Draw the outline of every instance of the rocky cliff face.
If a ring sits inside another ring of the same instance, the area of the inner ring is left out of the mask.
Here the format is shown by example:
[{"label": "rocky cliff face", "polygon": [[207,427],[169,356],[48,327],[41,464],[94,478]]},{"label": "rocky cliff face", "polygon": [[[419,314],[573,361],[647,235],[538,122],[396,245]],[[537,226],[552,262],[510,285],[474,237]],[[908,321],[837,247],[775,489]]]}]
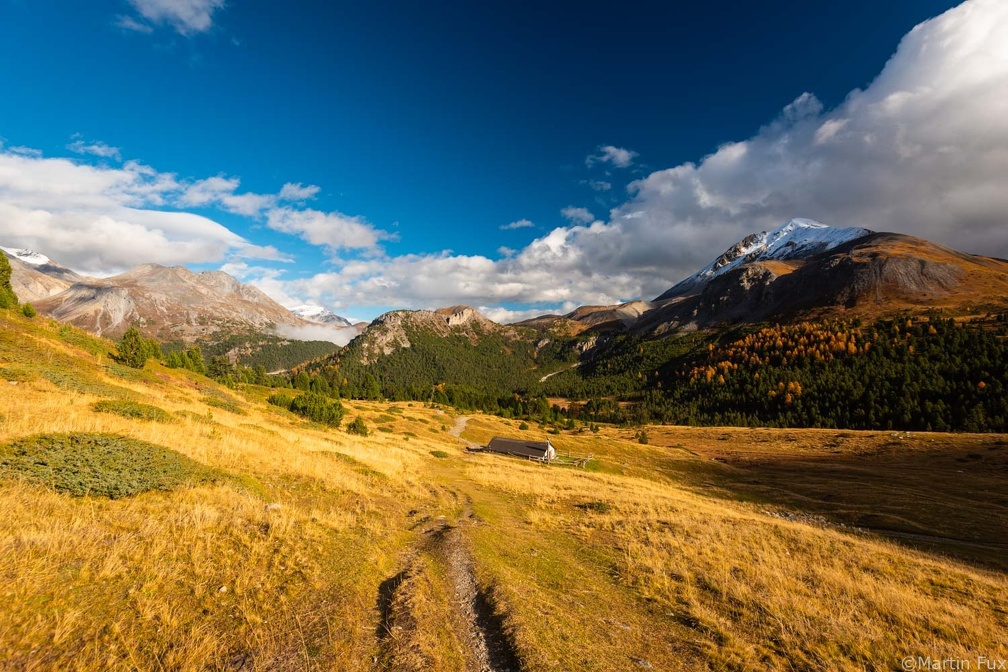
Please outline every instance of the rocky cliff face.
[{"label": "rocky cliff face", "polygon": [[360,344],[365,362],[370,362],[382,355],[388,355],[398,349],[412,347],[409,334],[413,332],[437,337],[464,336],[475,342],[481,335],[492,332],[512,336],[517,335],[513,327],[500,325],[490,320],[470,306],[454,306],[435,310],[393,311],[379,316],[362,332]]}]

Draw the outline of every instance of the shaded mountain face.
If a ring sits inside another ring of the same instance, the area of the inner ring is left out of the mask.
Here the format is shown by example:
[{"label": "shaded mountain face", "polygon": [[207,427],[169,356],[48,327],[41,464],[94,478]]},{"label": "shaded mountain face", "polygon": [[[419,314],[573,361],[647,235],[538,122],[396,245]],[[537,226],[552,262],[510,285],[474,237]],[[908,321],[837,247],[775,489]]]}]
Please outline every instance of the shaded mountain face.
[{"label": "shaded mountain face", "polygon": [[68,322],[97,334],[116,338],[134,323],[143,333],[159,339],[192,341],[224,331],[267,331],[278,325],[301,326],[308,324],[275,302],[255,287],[245,285],[223,272],[213,271],[194,273],[183,267],[168,267],[145,263],[119,275],[101,279],[79,278],[60,291],[38,300],[36,307],[39,311],[62,322]]}]

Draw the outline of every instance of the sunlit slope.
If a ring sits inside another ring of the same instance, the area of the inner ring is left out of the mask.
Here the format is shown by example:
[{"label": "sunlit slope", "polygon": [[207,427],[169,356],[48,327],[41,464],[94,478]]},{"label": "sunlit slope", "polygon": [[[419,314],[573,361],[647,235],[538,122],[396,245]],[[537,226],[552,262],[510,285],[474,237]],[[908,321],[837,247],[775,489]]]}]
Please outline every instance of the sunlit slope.
[{"label": "sunlit slope", "polygon": [[[0,578],[0,669],[354,670],[896,669],[905,655],[1008,658],[1008,588],[1001,546],[1008,530],[1008,439],[999,436],[647,427],[648,444],[638,443],[638,428],[577,429],[550,437],[560,452],[595,456],[586,470],[551,467],[462,449],[500,434],[542,439],[545,429],[478,414],[469,419],[418,403],[348,402],[345,421],[360,416],[371,431],[367,437],[321,427],[265,403],[266,388],[223,389],[202,377],[150,363],[139,372],[111,360],[110,345],[69,327],[0,310]],[[89,463],[100,465],[103,488],[127,478],[115,451],[150,445],[143,454],[165,477],[84,496],[41,484],[36,477],[74,457],[54,436],[118,437]],[[49,465],[9,457],[43,442]]]}]

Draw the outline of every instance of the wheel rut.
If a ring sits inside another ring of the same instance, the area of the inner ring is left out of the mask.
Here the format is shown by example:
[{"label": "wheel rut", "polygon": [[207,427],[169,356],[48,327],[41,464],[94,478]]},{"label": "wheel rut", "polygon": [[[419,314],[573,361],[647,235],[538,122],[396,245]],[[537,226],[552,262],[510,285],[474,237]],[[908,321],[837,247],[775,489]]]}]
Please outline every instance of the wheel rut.
[{"label": "wheel rut", "polygon": [[[420,540],[404,559],[402,569],[380,585],[376,606],[380,616],[376,634],[379,650],[378,669],[387,670],[465,669],[470,672],[521,672],[523,667],[496,604],[492,588],[486,589],[477,581],[473,559],[465,539],[464,528],[479,523],[467,503],[459,516],[451,521],[443,517],[421,520],[422,532]],[[456,642],[462,659],[457,661],[437,660],[437,647],[430,644],[435,640]],[[442,599],[433,605],[427,597],[437,593]],[[431,590],[432,585],[440,586],[443,590]]]}]

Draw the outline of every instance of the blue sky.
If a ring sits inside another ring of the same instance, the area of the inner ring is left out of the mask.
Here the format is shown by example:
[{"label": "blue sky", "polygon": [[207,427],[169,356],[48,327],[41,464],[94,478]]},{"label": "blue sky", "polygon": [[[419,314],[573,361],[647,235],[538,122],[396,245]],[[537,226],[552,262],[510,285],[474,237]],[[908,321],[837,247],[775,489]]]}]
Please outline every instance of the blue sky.
[{"label": "blue sky", "polygon": [[997,0],[974,0],[941,15],[958,3],[934,0],[830,3],[576,3],[401,3],[389,5],[221,0],[0,1],[0,245],[33,247],[80,271],[107,274],[146,261],[223,269],[256,284],[285,304],[318,303],[366,320],[389,308],[473,304],[500,320],[598,303],[653,297],[743,236],[801,215],[832,224],[914,233],[975,252],[1008,255],[998,183],[1008,131],[994,113],[1008,102],[1005,12]]}]

